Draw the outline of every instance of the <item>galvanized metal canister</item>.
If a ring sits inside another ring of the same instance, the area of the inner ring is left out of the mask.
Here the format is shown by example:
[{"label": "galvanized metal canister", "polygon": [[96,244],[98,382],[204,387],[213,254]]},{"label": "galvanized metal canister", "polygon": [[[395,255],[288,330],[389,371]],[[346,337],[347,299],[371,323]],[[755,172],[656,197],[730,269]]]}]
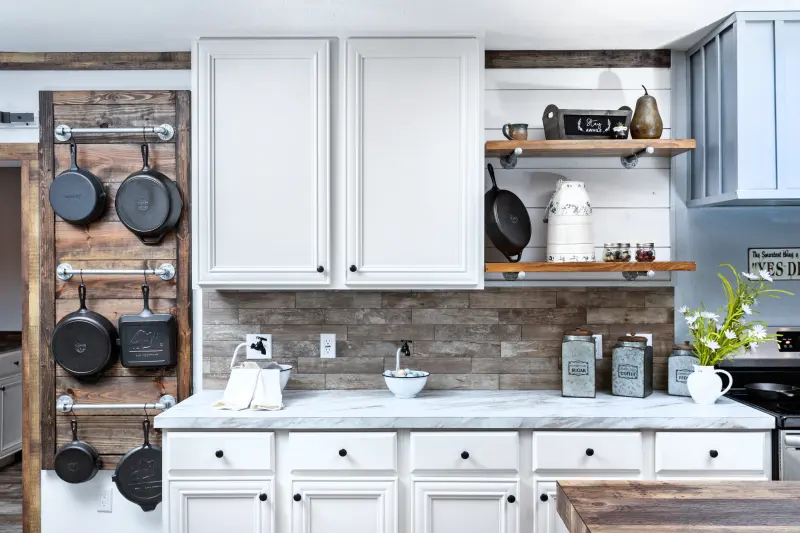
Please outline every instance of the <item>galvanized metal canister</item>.
[{"label": "galvanized metal canister", "polygon": [[699,359],[696,355],[693,347],[687,341],[684,345],[677,344],[673,346],[673,349],[668,359],[668,392],[670,395],[685,396],[690,396],[687,385],[688,376],[693,372],[694,365],[699,365]]},{"label": "galvanized metal canister", "polygon": [[649,396],[653,390],[653,354],[652,347],[647,345],[647,338],[629,335],[620,337],[618,342],[612,350],[612,395],[643,398]]},{"label": "galvanized metal canister", "polygon": [[596,389],[595,344],[591,331],[584,329],[577,329],[564,332],[562,344],[562,396],[567,397],[592,398],[596,397]]}]

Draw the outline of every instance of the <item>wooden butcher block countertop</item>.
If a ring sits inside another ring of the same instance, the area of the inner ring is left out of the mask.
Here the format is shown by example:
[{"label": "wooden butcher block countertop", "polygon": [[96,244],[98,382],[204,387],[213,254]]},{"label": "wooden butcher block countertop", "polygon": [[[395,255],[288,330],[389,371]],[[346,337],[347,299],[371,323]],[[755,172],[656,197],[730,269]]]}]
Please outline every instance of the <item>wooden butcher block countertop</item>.
[{"label": "wooden butcher block countertop", "polygon": [[789,532],[800,533],[800,482],[769,482],[747,481],[713,482],[695,481],[691,482],[585,481],[564,481],[558,483],[557,502],[558,513],[571,533],[678,533],[703,532],[726,533],[766,533]]}]

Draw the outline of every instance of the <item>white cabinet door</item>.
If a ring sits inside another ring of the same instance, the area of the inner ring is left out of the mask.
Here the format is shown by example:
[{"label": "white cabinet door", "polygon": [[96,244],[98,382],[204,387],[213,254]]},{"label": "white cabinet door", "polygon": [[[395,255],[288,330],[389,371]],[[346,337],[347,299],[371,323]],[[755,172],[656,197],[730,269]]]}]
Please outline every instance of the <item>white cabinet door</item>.
[{"label": "white cabinet door", "polygon": [[272,533],[276,531],[274,525],[274,493],[272,480],[249,480],[225,481],[220,480],[206,481],[169,481],[169,533],[218,533],[222,531],[241,533]]},{"label": "white cabinet door", "polygon": [[519,509],[520,503],[517,499],[518,483],[514,481],[491,481],[454,480],[450,481],[414,481],[413,521],[415,533],[517,533],[519,529]]},{"label": "white cabinet door", "polygon": [[450,287],[483,288],[483,155],[481,122],[482,50],[478,40],[467,38],[435,39],[365,39],[347,40],[347,204],[346,240],[347,246],[346,285],[362,287]]},{"label": "white cabinet door", "polygon": [[20,450],[22,442],[22,385],[21,376],[5,380],[0,387],[0,395],[2,395],[2,407],[0,410],[2,413],[2,433],[0,433],[0,457],[4,457]]},{"label": "white cabinet door", "polygon": [[329,285],[329,40],[203,39],[197,45],[194,69],[197,140],[195,218],[194,230],[199,261],[198,284],[209,287],[323,287]]},{"label": "white cabinet door", "polygon": [[396,533],[398,528],[397,521],[397,509],[396,482],[392,480],[351,481],[346,479],[324,481],[293,481],[292,486],[293,494],[292,533]]},{"label": "white cabinet door", "polygon": [[549,481],[535,483],[536,490],[534,495],[535,499],[534,503],[535,507],[535,533],[569,533],[569,531],[557,513],[556,500],[556,481]]}]

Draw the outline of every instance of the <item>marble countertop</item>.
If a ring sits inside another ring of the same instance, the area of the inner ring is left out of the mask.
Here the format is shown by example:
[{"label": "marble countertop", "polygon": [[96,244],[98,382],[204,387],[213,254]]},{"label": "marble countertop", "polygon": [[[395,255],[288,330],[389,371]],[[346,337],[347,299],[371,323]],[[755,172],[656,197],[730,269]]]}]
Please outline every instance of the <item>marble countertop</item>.
[{"label": "marble countertop", "polygon": [[279,411],[223,411],[210,407],[222,397],[222,391],[206,391],[196,394],[155,418],[155,428],[168,429],[322,429],[345,430],[378,429],[610,429],[619,430],[642,429],[771,429],[776,426],[772,416],[724,397],[714,405],[704,406],[694,404],[690,398],[670,396],[663,392],[656,392],[644,399],[618,397],[599,392],[595,399],[562,398],[560,391],[428,391],[411,400],[399,400],[386,390],[285,391],[283,397],[285,408]]}]

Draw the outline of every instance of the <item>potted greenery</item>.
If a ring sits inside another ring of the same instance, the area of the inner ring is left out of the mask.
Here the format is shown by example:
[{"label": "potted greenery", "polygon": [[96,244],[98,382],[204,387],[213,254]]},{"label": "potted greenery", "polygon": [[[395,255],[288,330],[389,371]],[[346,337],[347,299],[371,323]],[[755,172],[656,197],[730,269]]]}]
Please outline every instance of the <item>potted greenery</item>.
[{"label": "potted greenery", "polygon": [[611,137],[614,139],[618,139],[622,140],[627,139],[629,130],[630,129],[621,122],[617,122],[615,126],[612,128],[612,132]]},{"label": "potted greenery", "polygon": [[776,342],[776,335],[767,333],[764,321],[748,319],[758,313],[756,306],[760,298],[779,298],[781,294],[794,295],[787,291],[769,288],[773,280],[769,271],[761,270],[757,275],[746,272],[738,273],[732,265],[726,264],[721,266],[730,268],[735,278],[735,286],[722,274],[718,274],[727,297],[727,306],[719,309],[717,313],[709,312],[702,303],[699,309],[689,309],[685,306],[679,309],[688,325],[693,339],[693,345],[700,364],[694,366],[694,372],[688,377],[687,384],[691,396],[697,404],[712,404],[730,388],[730,384],[726,389],[722,391],[722,379],[716,374],[723,373],[730,377],[725,370],[715,369],[715,365],[726,359],[731,359],[746,350],[755,350],[760,342]]}]

